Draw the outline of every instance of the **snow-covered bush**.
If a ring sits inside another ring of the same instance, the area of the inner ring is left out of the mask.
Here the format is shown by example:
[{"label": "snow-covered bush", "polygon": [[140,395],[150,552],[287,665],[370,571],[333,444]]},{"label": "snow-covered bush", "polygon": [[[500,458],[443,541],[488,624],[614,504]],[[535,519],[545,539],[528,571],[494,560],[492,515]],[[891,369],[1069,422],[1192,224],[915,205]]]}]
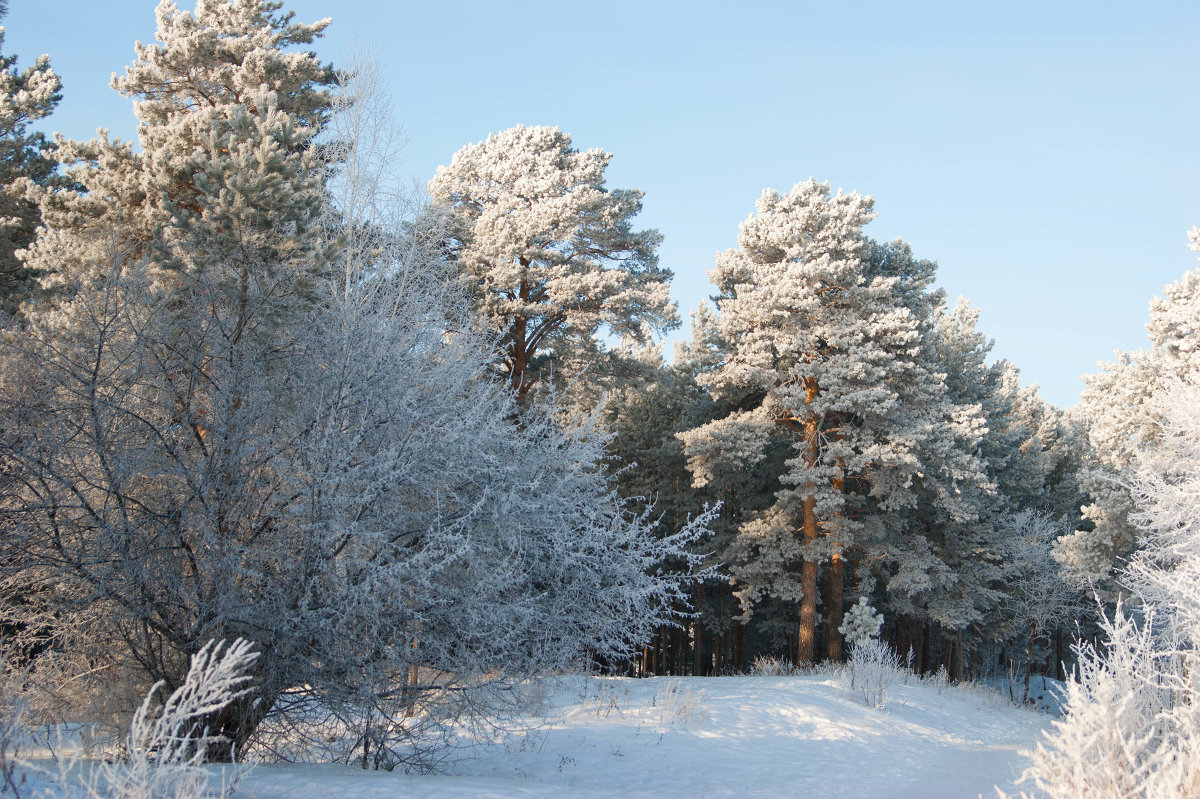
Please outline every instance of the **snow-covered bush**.
[{"label": "snow-covered bush", "polygon": [[842,671],[843,679],[848,678],[850,691],[860,695],[869,707],[883,708],[890,696],[891,687],[899,680],[902,672],[900,660],[890,646],[878,639],[883,617],[875,611],[867,597],[860,597],[847,614],[839,630],[844,636],[849,647],[850,657],[847,665]]},{"label": "snow-covered bush", "polygon": [[750,675],[755,676],[777,677],[782,676],[794,676],[804,672],[788,659],[781,656],[757,655],[751,666]]},{"label": "snow-covered bush", "polygon": [[870,604],[869,598],[864,596],[859,598],[856,604],[851,607],[839,629],[852,651],[858,644],[877,639],[884,619]]},{"label": "snow-covered bush", "polygon": [[[1078,666],[1068,683],[1063,720],[1054,722],[1055,729],[1037,748],[1025,777],[1053,799],[1070,799],[1087,796],[1157,798],[1192,796],[1200,785],[1200,765],[1194,756],[1200,749],[1191,697],[1194,691],[1178,668],[1178,654],[1161,642],[1152,612],[1139,624],[1120,606],[1112,618],[1101,621],[1107,644],[1101,651],[1086,643],[1077,646]],[[1189,724],[1182,716],[1192,716]]]},{"label": "snow-covered bush", "polygon": [[902,673],[899,659],[887,643],[868,637],[851,647],[849,663],[846,668],[849,673],[849,690],[861,697],[868,707],[879,709],[884,708],[891,696],[891,688],[901,679]]}]

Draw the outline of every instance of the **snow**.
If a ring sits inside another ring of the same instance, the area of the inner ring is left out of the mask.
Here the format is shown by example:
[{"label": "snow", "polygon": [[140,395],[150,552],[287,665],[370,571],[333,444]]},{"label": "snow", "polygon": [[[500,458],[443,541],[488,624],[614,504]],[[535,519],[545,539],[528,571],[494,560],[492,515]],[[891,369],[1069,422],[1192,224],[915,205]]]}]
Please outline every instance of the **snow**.
[{"label": "snow", "polygon": [[995,796],[994,785],[1011,792],[1026,762],[1019,751],[1031,748],[1052,717],[1012,706],[991,689],[941,685],[911,677],[895,684],[885,709],[870,708],[833,673],[802,676],[637,679],[581,677],[559,678],[546,692],[534,727],[472,749],[440,775],[413,776],[330,765],[268,764],[256,766],[243,780],[234,796],[258,799],[335,796],[341,799],[375,799],[379,797],[532,799],[544,797],[791,797],[909,797],[925,799]]}]

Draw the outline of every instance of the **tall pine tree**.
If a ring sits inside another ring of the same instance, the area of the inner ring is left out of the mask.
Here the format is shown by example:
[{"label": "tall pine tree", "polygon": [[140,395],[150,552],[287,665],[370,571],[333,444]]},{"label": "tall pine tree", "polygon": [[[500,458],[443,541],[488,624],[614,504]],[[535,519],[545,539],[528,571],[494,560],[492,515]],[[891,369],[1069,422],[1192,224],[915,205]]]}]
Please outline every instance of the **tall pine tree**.
[{"label": "tall pine tree", "polygon": [[605,346],[598,334],[603,331],[621,338],[644,343],[650,334],[677,325],[677,312],[669,296],[671,273],[658,265],[656,249],[662,237],[654,230],[635,231],[632,222],[641,208],[641,191],[606,188],[604,172],[613,156],[599,149],[575,150],[570,136],[555,128],[517,126],[459,150],[429,183],[430,197],[448,214],[451,236],[448,249],[477,310],[502,338],[502,371],[522,403],[534,385],[550,377],[571,379],[588,369],[588,381],[602,380],[621,356]]},{"label": "tall pine tree", "polygon": [[720,255],[710,277],[718,287],[716,331],[725,356],[699,381],[734,411],[681,435],[697,485],[706,485],[727,464],[751,465],[762,459],[773,441],[784,441],[790,449],[772,507],[743,523],[730,554],[740,597],[746,606],[768,596],[799,603],[797,658],[810,662],[816,659],[819,564],[829,563],[827,612],[829,656],[842,657],[840,635],[846,553],[861,540],[865,505],[888,511],[910,505],[921,466],[918,447],[936,420],[918,399],[937,397],[940,383],[920,362],[920,322],[903,298],[901,273],[872,274],[862,227],[873,217],[871,200],[854,193],[833,195],[828,185],[809,180],[785,195],[767,190],[757,203],[757,213],[742,224],[738,248]]}]

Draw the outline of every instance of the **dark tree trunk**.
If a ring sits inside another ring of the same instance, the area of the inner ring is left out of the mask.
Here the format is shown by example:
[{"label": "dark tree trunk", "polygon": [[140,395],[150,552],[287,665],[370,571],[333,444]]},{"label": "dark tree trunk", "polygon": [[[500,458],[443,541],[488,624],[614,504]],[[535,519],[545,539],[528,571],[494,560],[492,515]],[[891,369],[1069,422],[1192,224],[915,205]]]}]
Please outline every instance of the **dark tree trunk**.
[{"label": "dark tree trunk", "polygon": [[827,656],[830,661],[837,662],[844,660],[844,643],[843,636],[839,629],[843,623],[844,615],[844,561],[835,545],[835,550],[831,562],[828,591]]}]

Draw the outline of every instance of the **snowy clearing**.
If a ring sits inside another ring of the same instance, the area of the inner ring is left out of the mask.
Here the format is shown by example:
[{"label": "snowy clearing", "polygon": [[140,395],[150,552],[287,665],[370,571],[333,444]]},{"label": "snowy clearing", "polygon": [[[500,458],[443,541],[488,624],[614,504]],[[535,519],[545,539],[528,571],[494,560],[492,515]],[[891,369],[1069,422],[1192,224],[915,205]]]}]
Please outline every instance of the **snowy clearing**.
[{"label": "snowy clearing", "polygon": [[414,776],[329,765],[257,765],[243,781],[234,796],[261,799],[332,796],[348,799],[404,796],[446,799],[562,797],[909,797],[927,799],[995,796],[994,785],[1010,792],[1026,761],[1018,752],[1032,746],[1052,717],[1011,706],[989,689],[947,687],[914,678],[895,684],[885,710],[870,709],[833,674],[811,676],[637,679],[576,677],[558,679],[541,709],[547,720],[539,727],[476,748],[440,775]]}]

